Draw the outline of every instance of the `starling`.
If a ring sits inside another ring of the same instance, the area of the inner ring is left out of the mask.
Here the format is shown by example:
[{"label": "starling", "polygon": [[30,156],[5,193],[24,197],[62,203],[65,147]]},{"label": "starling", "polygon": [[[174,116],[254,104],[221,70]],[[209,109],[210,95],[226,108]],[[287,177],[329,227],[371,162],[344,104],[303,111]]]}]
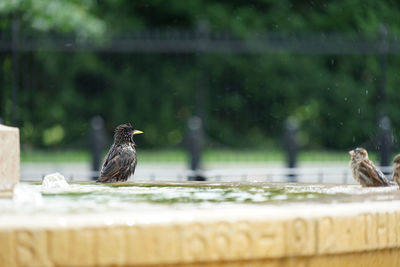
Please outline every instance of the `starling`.
[{"label": "starling", "polygon": [[394,183],[395,181],[400,188],[400,154],[396,156],[395,157],[394,159],[393,174],[392,176]]},{"label": "starling", "polygon": [[130,175],[133,175],[136,167],[137,161],[135,145],[136,145],[133,139],[133,135],[143,133],[142,131],[136,130],[129,124],[123,124],[118,126],[115,130],[114,137],[114,142],[111,147],[106,157],[101,170],[100,176],[97,180],[97,182],[103,183],[124,182],[128,179]]},{"label": "starling", "polygon": [[348,152],[351,156],[350,167],[352,171],[353,177],[356,181],[360,183],[364,187],[369,187],[388,186],[390,185],[388,180],[382,172],[375,166],[371,160],[369,160],[367,151],[363,148],[357,148]]}]

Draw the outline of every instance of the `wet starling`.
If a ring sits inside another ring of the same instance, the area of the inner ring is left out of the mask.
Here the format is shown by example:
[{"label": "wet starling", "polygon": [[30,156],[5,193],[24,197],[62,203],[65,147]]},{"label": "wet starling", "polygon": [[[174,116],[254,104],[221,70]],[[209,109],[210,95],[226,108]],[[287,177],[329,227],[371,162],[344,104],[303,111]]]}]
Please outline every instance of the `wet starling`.
[{"label": "wet starling", "polygon": [[137,161],[135,143],[133,140],[133,135],[143,133],[142,131],[136,130],[129,124],[123,124],[118,126],[115,130],[114,137],[114,142],[111,147],[106,157],[101,170],[100,176],[97,180],[97,182],[106,183],[120,182],[124,182],[128,179],[130,175],[133,175],[136,167]]},{"label": "wet starling", "polygon": [[348,152],[351,156],[350,167],[352,171],[353,177],[356,181],[360,183],[364,187],[372,187],[385,186],[389,186],[389,182],[382,172],[374,165],[372,161],[369,160],[367,151],[363,148],[357,148]]},{"label": "wet starling", "polygon": [[400,154],[394,158],[393,174],[392,176],[394,183],[395,181],[400,188]]}]

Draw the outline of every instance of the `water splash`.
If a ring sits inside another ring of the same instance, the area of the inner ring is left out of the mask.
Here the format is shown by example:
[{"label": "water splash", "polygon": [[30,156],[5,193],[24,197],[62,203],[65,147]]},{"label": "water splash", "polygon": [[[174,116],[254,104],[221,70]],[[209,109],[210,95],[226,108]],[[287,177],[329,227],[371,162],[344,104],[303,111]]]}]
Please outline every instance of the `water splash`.
[{"label": "water splash", "polygon": [[42,206],[43,204],[43,199],[41,193],[33,189],[30,185],[26,184],[18,184],[14,187],[13,198],[13,202],[18,205],[26,205],[31,206],[29,205],[38,206]]},{"label": "water splash", "polygon": [[55,173],[49,174],[45,176],[42,182],[42,189],[68,189],[69,187],[69,185],[66,180],[64,176],[57,172],[58,173]]}]

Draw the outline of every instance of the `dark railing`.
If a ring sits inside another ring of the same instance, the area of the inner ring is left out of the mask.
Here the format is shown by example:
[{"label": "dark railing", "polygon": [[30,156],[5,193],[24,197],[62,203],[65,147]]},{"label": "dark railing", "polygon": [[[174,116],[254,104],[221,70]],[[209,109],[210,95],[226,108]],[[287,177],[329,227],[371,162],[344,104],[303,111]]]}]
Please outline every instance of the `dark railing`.
[{"label": "dark railing", "polygon": [[101,41],[78,41],[74,37],[50,36],[43,35],[36,37],[25,37],[15,28],[12,35],[3,35],[0,39],[0,51],[35,51],[39,50],[64,51],[80,51],[85,50],[103,52],[128,53],[178,53],[182,54],[189,53],[267,53],[288,52],[305,54],[400,54],[400,39],[389,37],[386,31],[375,37],[370,37],[355,35],[315,33],[293,34],[285,34],[270,32],[252,34],[245,37],[238,37],[232,34],[224,33],[200,33],[196,31],[145,31]]},{"label": "dark railing", "polygon": [[[211,33],[205,25],[192,31],[174,30],[163,31],[153,30],[134,33],[102,41],[88,41],[78,40],[73,37],[67,37],[52,35],[29,35],[20,31],[18,22],[14,21],[10,30],[0,33],[0,52],[10,52],[12,56],[12,122],[15,126],[16,116],[16,102],[18,90],[18,53],[29,51],[56,51],[71,52],[88,51],[114,53],[174,53],[178,54],[223,53],[244,54],[273,53],[286,52],[304,54],[367,54],[380,56],[381,77],[378,85],[377,104],[377,111],[380,118],[386,118],[385,121],[376,122],[381,130],[380,139],[381,165],[387,166],[392,143],[391,137],[390,122],[384,113],[386,78],[386,59],[388,54],[400,54],[400,39],[390,35],[386,27],[382,25],[379,33],[375,36],[363,36],[346,34],[320,33],[287,34],[271,32],[249,34],[244,37],[239,37],[229,33]],[[294,133],[287,133],[288,168],[295,168],[295,157],[297,148],[292,146]],[[200,144],[193,144],[188,147],[192,156],[192,171],[197,171],[201,165]],[[95,158],[93,169],[97,169],[99,160]],[[295,173],[289,173],[289,180],[295,180]],[[199,85],[198,91],[200,96],[203,85]],[[191,133],[193,138],[197,142],[197,134]],[[202,119],[202,113],[198,111],[198,116]]]}]

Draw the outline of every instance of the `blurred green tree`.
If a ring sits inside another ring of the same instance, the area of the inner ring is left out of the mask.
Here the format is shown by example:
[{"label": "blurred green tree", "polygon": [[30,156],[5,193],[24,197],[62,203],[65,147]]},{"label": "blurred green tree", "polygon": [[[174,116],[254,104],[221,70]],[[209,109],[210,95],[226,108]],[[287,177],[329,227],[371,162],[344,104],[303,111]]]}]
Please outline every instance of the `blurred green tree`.
[{"label": "blurred green tree", "polygon": [[102,37],[105,31],[105,25],[103,21],[95,16],[90,12],[95,2],[94,0],[85,0],[81,1],[75,0],[70,0],[66,1],[58,0],[51,1],[47,0],[4,0],[0,2],[0,9],[2,29],[10,25],[12,19],[19,20],[23,30],[30,29],[41,32],[46,32],[55,31],[67,33],[75,33],[78,39],[97,38]]},{"label": "blurred green tree", "polygon": [[[175,146],[183,142],[186,121],[196,110],[199,86],[204,88],[205,125],[210,145],[244,147],[276,146],[282,135],[283,122],[287,116],[295,116],[299,120],[302,145],[307,147],[339,149],[372,143],[377,133],[376,95],[381,72],[377,55],[319,55],[291,53],[283,51],[275,54],[138,54],[85,51],[71,52],[41,51],[20,53],[20,60],[24,62],[20,67],[19,120],[22,142],[28,145],[47,147],[71,145],[80,146],[85,145],[89,119],[95,115],[103,116],[110,134],[118,123],[130,122],[145,132],[141,144],[145,147]],[[0,3],[0,29],[9,30],[11,19],[18,18],[21,22],[21,31],[28,36],[47,34],[71,33],[79,40],[108,40],[114,38],[129,38],[136,32],[156,29],[174,34],[174,30],[195,30],[205,21],[211,33],[230,33],[239,38],[245,39],[265,32],[285,34],[298,33],[340,33],[352,36],[378,36],[380,23],[387,23],[391,37],[399,35],[400,24],[398,17],[400,3],[388,0],[384,1],[360,0],[350,1],[305,1],[283,0],[234,1],[194,0],[188,2],[152,0],[57,1],[39,0],[17,1],[5,0]],[[388,57],[387,82],[387,112],[393,123],[395,134],[400,126],[397,86],[399,79],[398,69],[400,62],[398,55]],[[3,53],[1,58],[3,74],[3,89],[0,113],[5,119],[9,118],[9,78],[11,69],[9,55]]]}]

